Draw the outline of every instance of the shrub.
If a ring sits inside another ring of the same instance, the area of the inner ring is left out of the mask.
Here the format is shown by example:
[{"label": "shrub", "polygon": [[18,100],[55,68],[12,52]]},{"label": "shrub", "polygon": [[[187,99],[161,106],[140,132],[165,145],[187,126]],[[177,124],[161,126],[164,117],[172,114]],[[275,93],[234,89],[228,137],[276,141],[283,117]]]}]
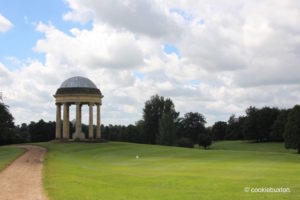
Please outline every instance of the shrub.
[{"label": "shrub", "polygon": [[198,138],[198,142],[199,146],[203,146],[205,150],[206,148],[207,150],[207,146],[208,147],[212,144],[212,140],[210,136],[207,134],[202,134],[204,133],[200,134]]}]

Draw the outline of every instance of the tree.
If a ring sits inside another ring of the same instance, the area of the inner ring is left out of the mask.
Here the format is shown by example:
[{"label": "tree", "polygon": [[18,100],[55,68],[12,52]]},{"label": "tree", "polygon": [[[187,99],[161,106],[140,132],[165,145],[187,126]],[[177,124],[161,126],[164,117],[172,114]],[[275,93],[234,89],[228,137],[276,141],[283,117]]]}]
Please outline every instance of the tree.
[{"label": "tree", "polygon": [[183,131],[183,137],[185,137],[190,138],[193,142],[195,144],[197,143],[197,139],[199,134],[205,132],[205,126],[204,126],[206,122],[205,117],[201,114],[197,112],[193,113],[194,112],[190,112],[185,114],[183,119],[181,120],[182,126],[181,130]]},{"label": "tree", "polygon": [[213,140],[224,140],[226,132],[227,127],[227,123],[225,122],[219,121],[217,122],[213,125],[213,126],[211,130],[213,138]]},{"label": "tree", "polygon": [[14,137],[13,133],[14,123],[13,121],[14,119],[12,115],[9,111],[8,106],[1,102],[0,103],[0,144],[7,144],[12,143]]},{"label": "tree", "polygon": [[139,131],[137,127],[137,126],[131,124],[126,127],[122,127],[122,130],[125,130],[121,132],[121,137],[122,141],[131,142],[139,142]]},{"label": "tree", "polygon": [[258,129],[258,109],[250,106],[246,111],[246,118],[244,124],[244,128],[243,132],[244,134],[244,138],[248,140],[259,140],[261,139],[258,133],[259,130]]},{"label": "tree", "polygon": [[266,141],[270,141],[270,135],[272,131],[272,126],[277,118],[277,117],[279,113],[279,109],[277,108],[264,107],[258,111],[258,118],[259,116],[258,122],[259,122],[258,126],[259,134],[261,139]]},{"label": "tree", "polygon": [[158,96],[159,95],[155,95],[150,98],[150,100],[146,101],[145,106],[143,110],[143,117],[144,123],[145,133],[147,136],[147,142],[151,144],[155,144],[157,142],[157,138],[159,134],[159,121],[164,113],[169,115],[174,119],[178,118],[179,113],[175,111],[175,107],[171,99],[166,99],[165,101],[164,97]]},{"label": "tree", "polygon": [[40,142],[52,140],[55,138],[55,122],[45,122],[42,118],[41,120],[36,123],[37,122],[31,122],[28,126],[30,137],[30,141],[35,142]]},{"label": "tree", "polygon": [[210,135],[206,133],[201,133],[200,135],[199,133],[198,142],[199,146],[203,146],[205,150],[206,149],[212,144],[212,139]]},{"label": "tree", "polygon": [[147,143],[147,137],[145,131],[145,122],[142,120],[140,120],[135,123],[137,124],[135,124],[139,133],[138,143]]},{"label": "tree", "polygon": [[175,129],[174,116],[172,116],[169,114],[163,114],[162,118],[159,121],[159,135],[157,139],[157,143],[163,145],[173,146],[176,142],[176,134]]},{"label": "tree", "polygon": [[238,117],[235,117],[235,115],[231,115],[227,123],[226,133],[224,138],[227,140],[240,140],[244,139],[243,130],[244,126],[244,122],[246,118],[247,117],[242,116]]},{"label": "tree", "polygon": [[288,115],[288,119],[285,128],[284,137],[285,143],[285,147],[288,149],[297,149],[299,154],[300,154],[300,105],[296,105],[289,113]]},{"label": "tree", "polygon": [[164,102],[164,98],[157,95],[150,97],[150,100],[146,101],[145,106],[145,107],[143,110],[144,113],[143,116],[145,124],[144,129],[145,127],[145,132],[147,136],[147,142],[151,144],[155,144],[156,142],[156,138],[159,133],[158,127],[159,125],[159,120],[161,117],[163,112]]},{"label": "tree", "polygon": [[27,124],[26,123],[22,123],[20,127],[20,125],[15,126],[14,131],[15,137],[13,143],[19,143],[30,142],[30,136]]},{"label": "tree", "polygon": [[245,121],[244,128],[244,133],[245,139],[254,140],[258,141],[256,142],[269,141],[270,139],[270,134],[272,130],[272,126],[277,118],[278,114],[279,114],[279,110],[276,108],[263,107],[262,109],[258,109],[254,107],[249,107],[246,111],[247,117]]},{"label": "tree", "polygon": [[281,110],[279,115],[278,115],[276,120],[274,122],[272,126],[272,130],[270,134],[270,140],[273,141],[283,141],[283,135],[285,130],[285,126],[287,122],[288,118],[288,114],[290,110],[291,109],[286,110],[284,109],[282,110]]}]

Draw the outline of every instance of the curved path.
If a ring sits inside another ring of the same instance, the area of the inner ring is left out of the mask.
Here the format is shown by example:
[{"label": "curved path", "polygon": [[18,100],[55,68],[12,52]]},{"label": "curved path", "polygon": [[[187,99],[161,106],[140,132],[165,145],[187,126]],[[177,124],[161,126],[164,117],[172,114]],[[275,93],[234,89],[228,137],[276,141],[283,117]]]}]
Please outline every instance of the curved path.
[{"label": "curved path", "polygon": [[0,199],[3,200],[48,200],[43,190],[42,183],[42,171],[44,156],[46,149],[38,146],[28,145],[18,145],[17,147],[27,148],[27,152],[18,158],[2,171],[0,173]]}]

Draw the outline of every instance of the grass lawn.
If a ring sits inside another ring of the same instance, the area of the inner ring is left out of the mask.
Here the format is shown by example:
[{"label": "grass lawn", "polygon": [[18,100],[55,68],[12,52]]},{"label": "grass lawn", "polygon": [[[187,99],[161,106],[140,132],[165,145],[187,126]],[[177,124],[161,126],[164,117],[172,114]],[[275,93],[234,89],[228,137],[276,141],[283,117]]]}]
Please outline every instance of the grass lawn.
[{"label": "grass lawn", "polygon": [[295,150],[288,150],[284,147],[284,143],[278,142],[270,142],[260,143],[244,141],[222,141],[213,143],[212,147],[212,149],[225,150],[244,151],[260,151],[267,152],[294,153],[297,151]]},{"label": "grass lawn", "polygon": [[25,151],[24,149],[12,147],[4,146],[0,146],[0,171],[4,168],[14,160]]},{"label": "grass lawn", "polygon": [[[237,141],[239,142],[227,142],[215,143],[212,150],[189,149],[173,147],[159,146],[114,142],[98,144],[76,143],[41,143],[49,149],[44,164],[43,172],[45,189],[51,200],[118,199],[243,199],[300,199],[300,156],[294,152],[286,151],[280,143],[251,144]],[[290,187],[291,193],[258,193],[244,192],[244,187]]]}]

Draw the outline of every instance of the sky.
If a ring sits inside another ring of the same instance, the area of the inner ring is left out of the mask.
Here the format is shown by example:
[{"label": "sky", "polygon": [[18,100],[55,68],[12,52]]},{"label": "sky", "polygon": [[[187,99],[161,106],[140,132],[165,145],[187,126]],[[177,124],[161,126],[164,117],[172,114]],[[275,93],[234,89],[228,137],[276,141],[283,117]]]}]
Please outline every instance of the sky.
[{"label": "sky", "polygon": [[[33,0],[22,1],[10,0],[0,0],[0,91],[3,95],[3,102],[8,105],[16,124],[44,119],[54,121],[56,114],[54,94],[63,81],[73,76],[84,76],[93,81],[104,95],[101,116],[102,124],[132,124],[142,118],[144,104],[151,96],[156,94],[172,99],[181,116],[188,112],[201,112],[206,118],[208,126],[217,121],[227,121],[231,114],[244,115],[246,107],[253,106],[259,107],[268,106],[286,108],[292,107],[300,102],[300,1],[292,0],[255,0],[251,1],[237,0],[226,1],[218,0],[109,0],[49,0],[45,1]],[[83,122],[88,123],[88,106],[83,106]],[[71,106],[70,119],[75,118],[75,106]]]}]

